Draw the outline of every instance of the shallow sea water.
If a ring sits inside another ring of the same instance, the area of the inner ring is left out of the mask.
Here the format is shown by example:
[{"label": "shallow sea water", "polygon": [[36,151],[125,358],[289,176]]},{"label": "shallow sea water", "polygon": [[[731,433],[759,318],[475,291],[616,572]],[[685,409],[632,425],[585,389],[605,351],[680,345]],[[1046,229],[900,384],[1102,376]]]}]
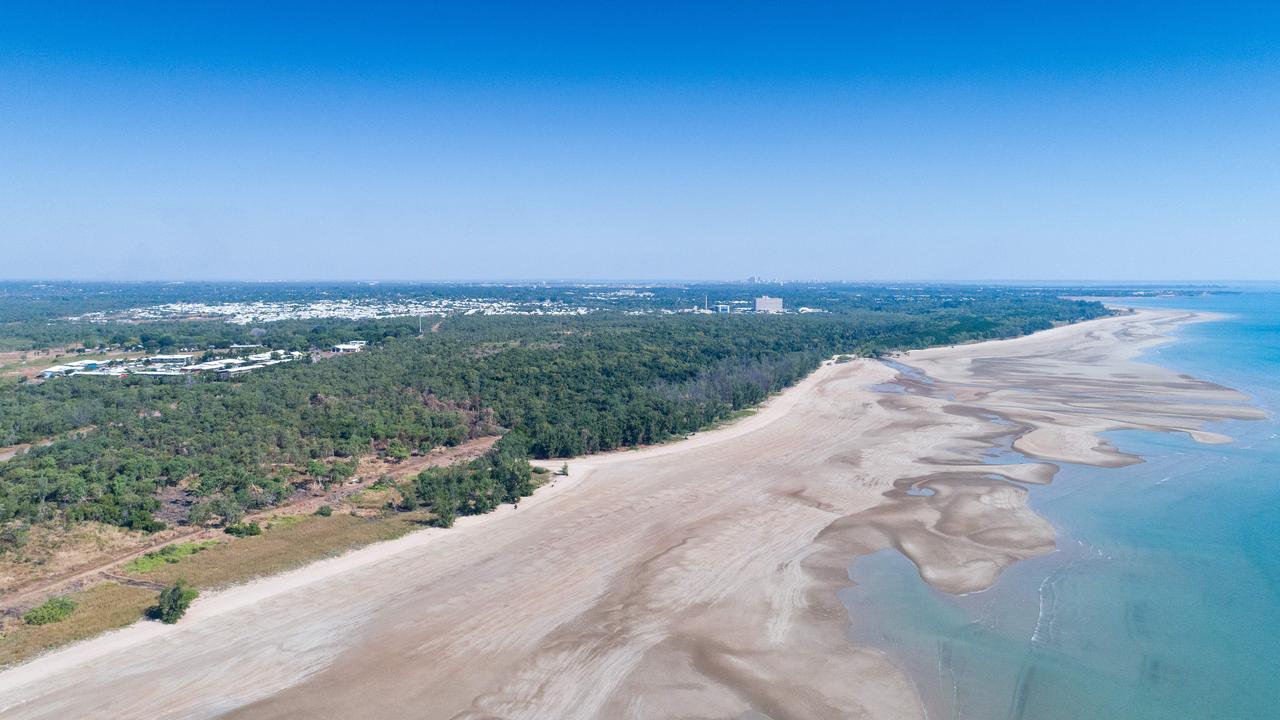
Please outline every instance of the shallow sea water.
[{"label": "shallow sea water", "polygon": [[[1010,567],[990,591],[955,597],[929,588],[908,560],[891,550],[858,559],[849,571],[856,585],[841,593],[851,615],[853,641],[881,648],[912,677],[927,705],[930,718],[1065,720],[1071,718],[1144,719],[1280,719],[1280,422],[1280,293],[1249,292],[1237,295],[1151,300],[1132,304],[1230,312],[1231,319],[1185,327],[1175,342],[1152,351],[1143,359],[1241,390],[1270,414],[1267,420],[1223,423],[1208,428],[1234,437],[1230,445],[1201,445],[1182,435],[1126,431],[1109,434],[1111,442],[1147,461],[1117,470],[1065,465],[1050,486],[1029,486],[1030,505],[1058,528],[1058,551]],[[992,452],[992,462],[1023,461],[1010,450]]]}]

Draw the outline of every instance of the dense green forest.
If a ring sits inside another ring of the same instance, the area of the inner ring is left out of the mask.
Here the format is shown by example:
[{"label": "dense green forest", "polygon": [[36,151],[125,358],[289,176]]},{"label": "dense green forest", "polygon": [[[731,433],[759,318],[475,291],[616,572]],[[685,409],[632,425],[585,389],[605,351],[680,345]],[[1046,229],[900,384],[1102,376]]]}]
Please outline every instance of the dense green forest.
[{"label": "dense green forest", "polygon": [[[143,530],[160,528],[158,490],[175,487],[193,501],[190,521],[237,522],[245,511],[278,504],[305,482],[337,482],[354,472],[356,458],[372,452],[396,457],[489,434],[507,435],[485,459],[457,469],[427,473],[415,485],[417,498],[441,517],[477,512],[530,492],[526,458],[567,456],[662,440],[718,421],[797,381],[835,352],[868,356],[898,349],[1012,336],[1105,313],[1099,304],[1061,300],[1041,292],[999,291],[910,295],[890,304],[891,293],[875,293],[877,310],[849,307],[808,315],[752,315],[630,314],[606,310],[582,316],[454,316],[436,332],[417,337],[417,325],[406,321],[285,321],[265,330],[281,337],[292,332],[297,348],[360,335],[376,343],[363,353],[268,368],[236,381],[73,378],[0,387],[0,446],[62,436],[0,465],[0,521],[15,540],[26,523],[91,519]],[[151,334],[164,323],[132,325]]]}]

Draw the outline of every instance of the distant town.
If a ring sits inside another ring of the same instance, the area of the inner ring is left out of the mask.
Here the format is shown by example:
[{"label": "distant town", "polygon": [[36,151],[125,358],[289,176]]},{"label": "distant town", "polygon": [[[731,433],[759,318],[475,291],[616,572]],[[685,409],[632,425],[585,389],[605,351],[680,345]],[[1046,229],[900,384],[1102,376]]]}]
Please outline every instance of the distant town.
[{"label": "distant town", "polygon": [[[654,293],[635,288],[596,290],[578,296],[590,304],[576,305],[560,300],[505,300],[478,298],[456,298],[390,301],[368,298],[233,302],[175,302],[121,310],[91,312],[65,319],[96,324],[117,322],[142,323],[181,320],[214,320],[236,325],[262,324],[290,320],[378,320],[409,317],[436,317],[481,315],[578,316],[611,309],[609,303],[617,300],[632,303],[653,297]],[[35,376],[42,380],[69,377],[123,378],[130,377],[175,378],[203,376],[210,379],[231,380],[274,365],[359,352],[367,348],[367,341],[354,339],[307,351],[272,348],[256,343],[234,343],[224,347],[174,348],[175,352],[144,354],[144,346],[117,346],[105,357],[65,361],[43,369]],[[662,315],[685,314],[726,315],[808,313],[827,311],[802,306],[791,311],[780,297],[762,295],[749,299],[715,299],[707,292],[699,303],[677,308],[616,308],[629,315]]]},{"label": "distant town", "polygon": [[[482,315],[573,316],[611,309],[608,302],[651,297],[653,293],[625,289],[591,293],[581,298],[590,303],[578,304],[562,301],[517,301],[486,298],[450,298],[394,301],[354,298],[328,300],[229,302],[218,303],[176,302],[116,311],[100,311],[69,317],[68,320],[94,322],[128,321],[139,322],[184,319],[222,319],[229,323],[243,325],[290,320],[321,319],[363,320],[429,316]],[[626,311],[635,315],[690,313],[726,314],[754,313],[773,314],[789,312],[784,307],[782,298],[763,295],[752,300],[703,298],[703,303],[681,308],[632,308]],[[796,313],[825,312],[816,308],[798,307]]]}]

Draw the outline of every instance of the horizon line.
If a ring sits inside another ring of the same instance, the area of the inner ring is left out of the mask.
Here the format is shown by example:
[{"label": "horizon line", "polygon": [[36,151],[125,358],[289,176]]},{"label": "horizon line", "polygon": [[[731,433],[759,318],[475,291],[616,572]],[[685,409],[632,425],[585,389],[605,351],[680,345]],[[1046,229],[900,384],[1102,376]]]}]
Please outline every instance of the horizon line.
[{"label": "horizon line", "polygon": [[859,280],[808,278],[747,278],[725,279],[699,278],[535,278],[526,277],[448,279],[360,278],[319,277],[290,279],[202,278],[87,279],[83,278],[30,277],[26,278],[0,278],[0,284],[54,283],[71,284],[207,284],[226,283],[249,284],[356,284],[367,285],[390,284],[421,285],[576,285],[593,284],[616,285],[646,285],[735,284],[746,285],[829,284],[878,286],[902,284],[947,285],[1059,286],[1082,285],[1104,286],[1113,285],[1156,287],[1207,287],[1249,285],[1280,285],[1280,278],[1271,280],[1215,279],[1168,279],[1152,280],[1067,278],[1063,279],[1043,278],[1016,279],[1012,278],[955,279],[935,278],[894,278]]}]

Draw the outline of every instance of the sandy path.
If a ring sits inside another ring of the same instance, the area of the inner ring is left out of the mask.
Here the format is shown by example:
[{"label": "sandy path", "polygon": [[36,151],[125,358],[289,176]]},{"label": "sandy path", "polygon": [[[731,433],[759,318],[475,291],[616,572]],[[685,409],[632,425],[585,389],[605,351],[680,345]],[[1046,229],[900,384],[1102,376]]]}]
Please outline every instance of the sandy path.
[{"label": "sandy path", "polygon": [[1049,482],[1057,467],[1046,462],[983,466],[981,453],[1008,441],[1027,454],[1108,465],[1135,461],[1096,439],[1102,429],[1133,427],[1198,432],[1206,420],[1255,416],[1232,391],[1132,360],[1190,314],[1145,312],[1045,332],[1028,338],[912,353],[901,360],[928,375],[904,376],[874,360],[826,366],[749,419],[680,443],[571,461],[570,475],[512,509],[461,521],[453,531],[427,531],[202,599],[176,628],[144,623],[56,652],[0,675],[0,713],[5,717],[248,717],[510,718],[795,717],[919,718],[924,713],[906,678],[878,654],[847,643],[848,614],[835,598],[857,554],[897,547],[939,588],[957,592],[986,588],[1007,564],[1053,549],[1053,528],[1025,507],[1023,482]]}]

